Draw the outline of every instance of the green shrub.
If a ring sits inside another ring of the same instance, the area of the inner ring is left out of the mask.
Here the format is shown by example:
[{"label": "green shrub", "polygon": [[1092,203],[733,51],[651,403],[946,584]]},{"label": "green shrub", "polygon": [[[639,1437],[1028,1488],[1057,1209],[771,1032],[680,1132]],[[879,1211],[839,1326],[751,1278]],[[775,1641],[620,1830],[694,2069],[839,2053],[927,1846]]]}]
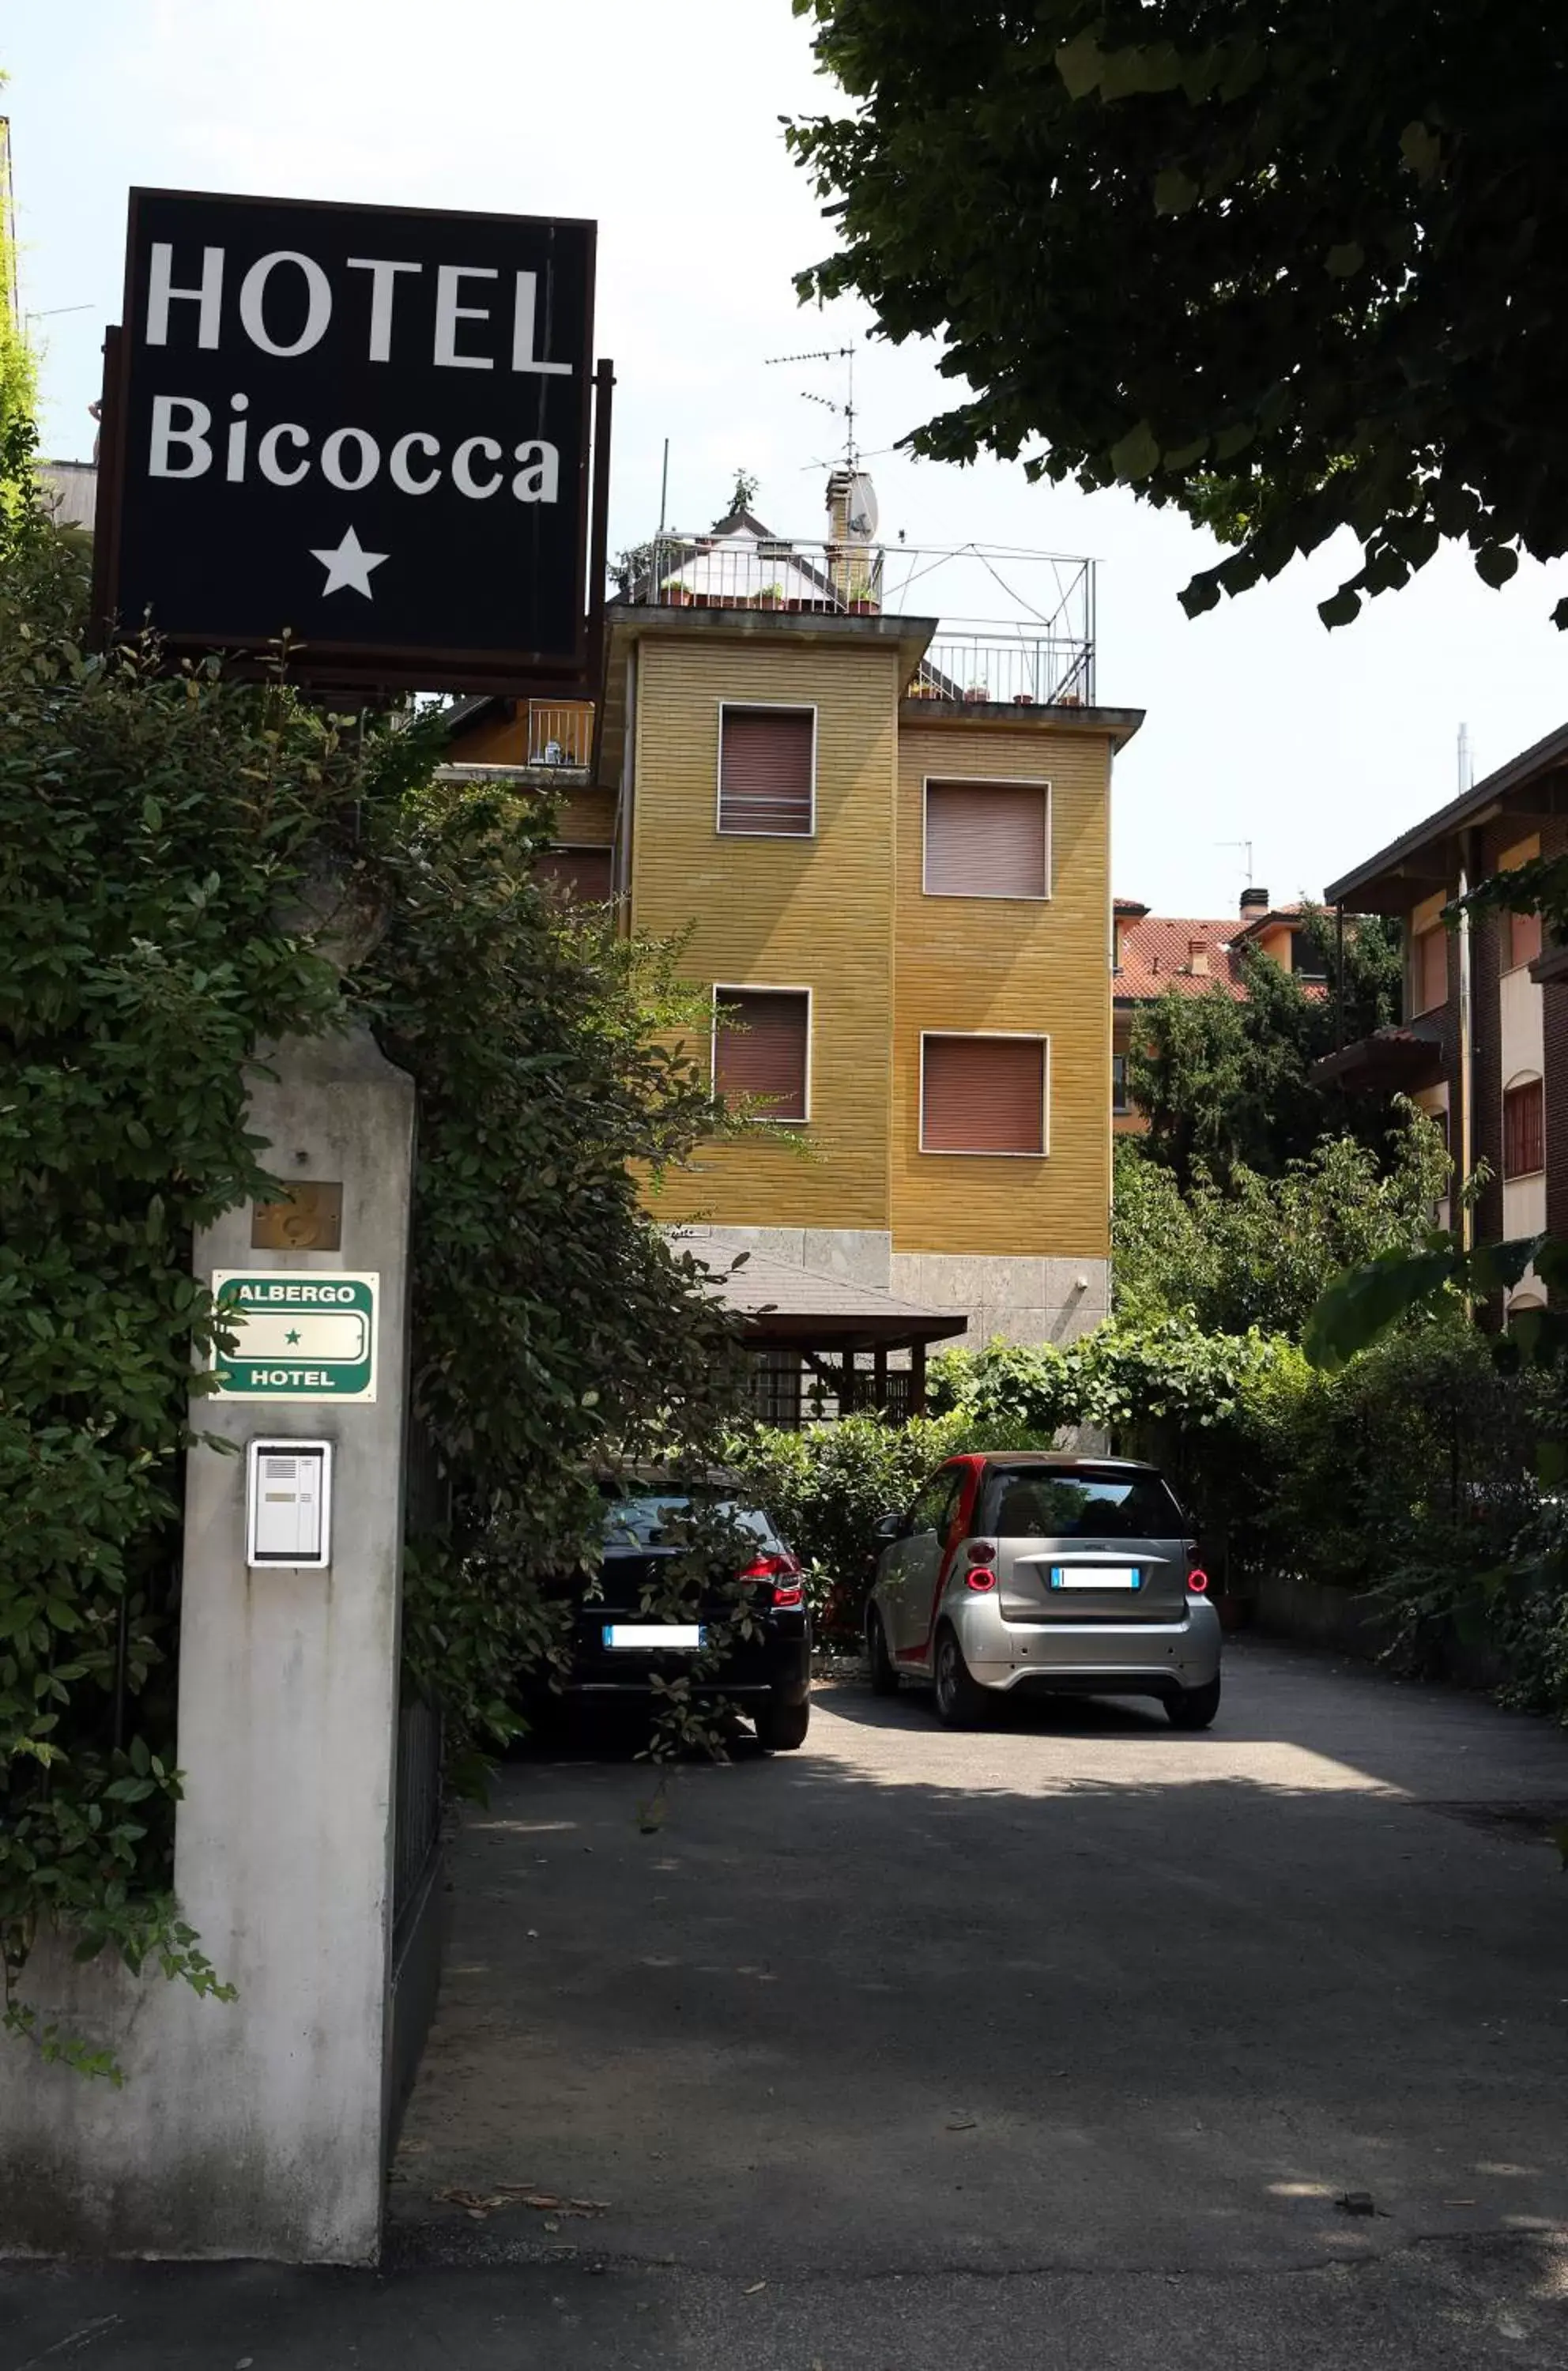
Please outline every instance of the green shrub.
[{"label": "green shrub", "polygon": [[[563,913],[533,877],[532,854],[550,815],[502,792],[434,781],[439,722],[324,716],[279,682],[241,683],[207,665],[171,674],[149,642],[91,656],[79,634],[87,590],[82,556],[31,503],[0,500],[0,2025],[105,2073],[104,2055],[52,2035],[15,1991],[41,1920],[211,1991],[215,1978],[170,1893],[178,1775],[176,1684],[183,1457],[207,1454],[189,1419],[193,1370],[212,1343],[209,1294],[191,1273],[192,1231],[274,1186],[246,1128],[247,1071],[264,1044],[363,1021],[415,1079],[421,1101],[412,1253],[412,1408],[430,1452],[436,1512],[409,1559],[403,1637],[406,1680],[441,1694],[452,1776],[472,1781],[481,1754],[514,1729],[513,1685],[555,1637],[544,1584],[593,1535],[599,1467],[701,1445],[739,1404],[733,1328],[701,1272],[641,1212],[636,1178],[681,1161],[715,1128],[708,1086],[665,1036],[685,1014],[672,949],[643,946]],[[345,981],[303,928],[304,889],[335,873],[386,925],[375,953]],[[0,414],[0,493],[27,438]]]},{"label": "green shrub", "polygon": [[[1414,1610],[1443,1576],[1474,1594],[1479,1577],[1499,1562],[1537,1502],[1527,1469],[1539,1416],[1527,1383],[1499,1373],[1484,1339],[1455,1308],[1325,1375],[1283,1336],[1208,1334],[1179,1317],[1135,1326],[1113,1321],[1064,1348],[993,1344],[981,1352],[951,1352],[934,1365],[933,1400],[954,1422],[1034,1428],[1078,1425],[1099,1428],[1114,1452],[1148,1458],[1167,1474],[1193,1522],[1218,1585],[1246,1592],[1266,1573],[1285,1573],[1357,1590],[1384,1587]],[[1412,1611],[1406,1627],[1415,1633],[1426,1616]]]},{"label": "green shrub", "polygon": [[[1529,1472],[1532,1442],[1562,1415],[1541,1406],[1539,1379],[1500,1372],[1485,1338],[1455,1308],[1325,1374],[1283,1336],[1208,1335],[1177,1317],[1133,1327],[1113,1322],[1065,1347],[993,1343],[981,1351],[951,1351],[932,1364],[933,1417],[901,1428],[867,1416],[799,1433],[757,1427],[732,1438],[724,1449],[808,1567],[821,1635],[832,1644],[859,1641],[876,1518],[902,1505],[940,1459],[965,1450],[1048,1447],[1066,1427],[1097,1428],[1115,1452],[1151,1459],[1168,1475],[1193,1522],[1218,1588],[1245,1595],[1267,1574],[1386,1596],[1398,1651],[1415,1661],[1456,1625],[1501,1644],[1516,1669],[1518,1700],[1568,1708],[1568,1596],[1558,1575],[1565,1542],[1540,1537],[1549,1516]],[[1539,1549],[1527,1586],[1504,1588],[1499,1576],[1521,1537]]]},{"label": "green shrub", "polygon": [[1117,1148],[1113,1233],[1115,1309],[1120,1322],[1140,1324],[1172,1313],[1210,1332],[1240,1334],[1251,1327],[1298,1337],[1324,1287],[1341,1271],[1390,1249],[1409,1250],[1426,1234],[1434,1205],[1449,1190],[1452,1169],[1437,1128],[1426,1115],[1407,1105],[1378,1152],[1348,1137],[1326,1137],[1278,1175],[1264,1175],[1239,1162],[1220,1183],[1201,1164],[1184,1190],[1172,1171],[1140,1150],[1141,1139],[1124,1139]]},{"label": "green shrub", "polygon": [[808,1588],[819,1637],[824,1644],[851,1645],[859,1639],[877,1518],[906,1505],[922,1480],[956,1447],[962,1425],[950,1418],[917,1418],[898,1426],[873,1415],[857,1415],[809,1429],[778,1429],[760,1425],[736,1430],[723,1444],[724,1462],[743,1477],[807,1570]]},{"label": "green shrub", "polygon": [[1026,1416],[962,1407],[898,1425],[876,1415],[860,1415],[806,1429],[777,1429],[761,1425],[735,1430],[723,1444],[724,1462],[744,1479],[808,1571],[808,1592],[821,1642],[851,1647],[859,1641],[874,1553],[874,1527],[881,1515],[905,1508],[923,1480],[947,1457],[967,1451],[1050,1446],[1050,1434],[1034,1429]]}]

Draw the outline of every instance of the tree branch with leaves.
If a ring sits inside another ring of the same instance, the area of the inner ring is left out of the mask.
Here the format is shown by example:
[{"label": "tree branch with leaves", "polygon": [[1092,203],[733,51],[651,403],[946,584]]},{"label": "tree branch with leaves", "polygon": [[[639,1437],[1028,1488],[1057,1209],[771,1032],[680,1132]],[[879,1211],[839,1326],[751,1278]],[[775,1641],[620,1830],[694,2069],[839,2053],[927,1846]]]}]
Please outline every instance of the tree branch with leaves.
[{"label": "tree branch with leaves", "polygon": [[1348,526],[1362,544],[1361,563],[1320,610],[1327,625],[1348,623],[1366,597],[1404,584],[1447,538],[1465,543],[1484,583],[1505,584],[1524,551],[1547,561],[1568,551],[1568,424],[1557,398],[1568,361],[1568,21],[1523,0],[1043,0],[1023,11],[1000,0],[793,0],[850,108],[795,122],[786,135],[838,230],[838,249],[798,276],[802,298],[859,295],[888,337],[940,340],[942,373],[969,391],[907,441],[935,458],[1023,457],[1031,475],[1090,490],[1119,483],[1210,526],[1237,548],[1182,595],[1193,615],[1249,588]]}]

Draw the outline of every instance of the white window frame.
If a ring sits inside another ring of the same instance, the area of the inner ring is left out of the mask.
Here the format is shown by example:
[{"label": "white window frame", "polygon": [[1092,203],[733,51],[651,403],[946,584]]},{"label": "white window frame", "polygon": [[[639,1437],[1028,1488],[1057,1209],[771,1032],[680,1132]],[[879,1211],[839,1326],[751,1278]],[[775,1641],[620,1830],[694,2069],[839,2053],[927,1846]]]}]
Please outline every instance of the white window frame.
[{"label": "white window frame", "polygon": [[[1051,1157],[1051,1037],[1049,1033],[1016,1031],[964,1031],[949,1027],[920,1030],[918,1150],[922,1156],[939,1158],[1026,1160],[1040,1161]],[[981,1149],[929,1148],[925,1141],[926,1106],[925,1048],[928,1038],[980,1040],[994,1039],[1038,1044],[1043,1047],[1042,1087],[1042,1146],[1038,1151],[993,1151]]]},{"label": "white window frame", "polygon": [[[922,777],[922,894],[928,896],[1008,902],[1049,903],[1054,900],[1054,778],[1036,778],[1009,774],[981,777],[940,773]],[[1044,860],[1044,888],[1039,894],[1004,890],[973,892],[933,889],[928,881],[928,795],[933,784],[940,788],[972,789],[1038,789],[1044,793],[1045,805]]]},{"label": "white window frame", "polygon": [[[813,1111],[814,1012],[814,990],[808,985],[768,982],[714,982],[711,992],[709,1076],[711,1092],[717,1096],[717,1033],[719,1006],[724,1000],[749,994],[793,995],[805,998],[806,1012],[803,1115],[798,1117],[763,1114],[754,1116],[760,1123],[785,1128],[800,1128],[811,1125]],[[778,835],[793,839],[801,835]]]},{"label": "white window frame", "polygon": [[[817,780],[819,714],[817,704],[812,701],[721,698],[718,703],[718,746],[716,766],[715,828],[716,836],[774,839],[791,842],[815,839],[817,820]],[[794,714],[809,714],[812,720],[811,772],[811,819],[807,832],[739,830],[722,826],[722,783],[725,713],[731,710],[746,712],[767,710]]]}]

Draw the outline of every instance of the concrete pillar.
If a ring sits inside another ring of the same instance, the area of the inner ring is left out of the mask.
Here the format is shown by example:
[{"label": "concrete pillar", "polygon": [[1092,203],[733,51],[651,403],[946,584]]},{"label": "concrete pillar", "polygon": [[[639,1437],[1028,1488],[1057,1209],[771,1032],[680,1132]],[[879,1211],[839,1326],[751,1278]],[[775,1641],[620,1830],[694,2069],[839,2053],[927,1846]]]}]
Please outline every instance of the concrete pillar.
[{"label": "concrete pillar", "polygon": [[363,1033],[282,1047],[251,1097],[251,1121],[275,1175],[342,1184],[341,1242],[335,1251],[256,1248],[249,1204],[228,1214],[197,1239],[196,1270],[375,1271],[379,1277],[376,1393],[374,1402],[199,1400],[196,1421],[239,1450],[256,1435],[326,1438],[336,1451],[331,1565],[326,1570],[247,1568],[244,1456],[198,1447],[189,1457],[177,1748],[187,1787],[177,1825],[176,1891],[209,1957],[239,1995],[231,2005],[195,1998],[185,1985],[107,1966],[78,1970],[46,1947],[28,1972],[29,1996],[117,2051],[129,2080],[121,2092],[40,2064],[23,2046],[0,2044],[0,2250],[370,2262],[379,2250],[388,2110],[388,1998],[406,1398],[407,1270],[414,1129],[414,1087]]}]

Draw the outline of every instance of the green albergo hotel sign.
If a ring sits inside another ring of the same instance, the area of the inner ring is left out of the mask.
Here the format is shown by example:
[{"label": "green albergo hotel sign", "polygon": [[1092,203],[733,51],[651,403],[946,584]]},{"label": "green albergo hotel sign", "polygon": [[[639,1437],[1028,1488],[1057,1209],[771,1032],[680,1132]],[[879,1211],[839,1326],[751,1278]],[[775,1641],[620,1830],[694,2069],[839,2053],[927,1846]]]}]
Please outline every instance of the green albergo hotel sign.
[{"label": "green albergo hotel sign", "polygon": [[375,1396],[379,1275],[373,1273],[263,1271],[216,1271],[213,1278],[217,1340],[211,1361],[218,1395],[232,1399],[374,1401]]}]

